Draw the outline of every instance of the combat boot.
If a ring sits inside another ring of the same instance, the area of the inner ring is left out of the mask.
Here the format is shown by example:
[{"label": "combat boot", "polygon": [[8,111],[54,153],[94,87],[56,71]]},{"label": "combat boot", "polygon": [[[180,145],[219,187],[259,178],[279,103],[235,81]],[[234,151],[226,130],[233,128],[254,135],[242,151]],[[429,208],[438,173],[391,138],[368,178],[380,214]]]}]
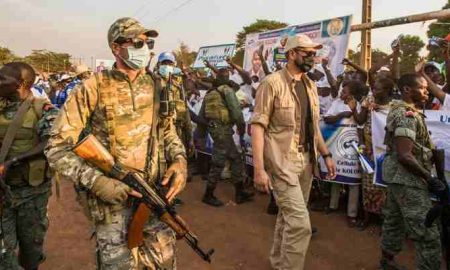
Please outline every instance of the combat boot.
[{"label": "combat boot", "polygon": [[215,187],[209,187],[207,186],[205,193],[202,200],[203,203],[216,207],[220,207],[224,205],[224,203],[214,196],[214,193]]},{"label": "combat boot", "polygon": [[394,260],[394,256],[393,255],[388,253],[389,252],[382,251],[382,257],[380,261],[380,270],[407,270],[407,268],[400,265]]},{"label": "combat boot", "polygon": [[244,187],[243,182],[242,182],[235,184],[235,202],[238,204],[245,203],[243,202],[251,201],[253,196],[254,196],[254,193],[247,191],[245,191]]}]

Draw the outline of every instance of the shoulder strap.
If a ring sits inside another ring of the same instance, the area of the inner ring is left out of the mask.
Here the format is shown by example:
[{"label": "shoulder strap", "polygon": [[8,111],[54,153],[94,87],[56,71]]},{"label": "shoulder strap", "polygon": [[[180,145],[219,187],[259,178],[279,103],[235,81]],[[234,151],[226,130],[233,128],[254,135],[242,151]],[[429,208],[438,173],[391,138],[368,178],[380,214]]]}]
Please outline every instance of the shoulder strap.
[{"label": "shoulder strap", "polygon": [[155,85],[154,89],[153,98],[153,106],[152,123],[148,144],[146,166],[146,172],[150,172],[151,170],[150,166],[151,164],[151,160],[154,154],[153,151],[156,148],[154,144],[158,142],[158,119],[160,104],[160,93],[162,89],[161,81],[160,78],[159,78],[155,76],[151,76],[154,74],[150,73],[149,74]]},{"label": "shoulder strap", "polygon": [[0,163],[4,162],[12,144],[14,140],[16,134],[20,127],[22,126],[25,114],[26,114],[30,107],[32,103],[33,97],[31,94],[25,101],[23,101],[15,115],[14,118],[8,128],[4,138],[2,144],[0,151]]}]

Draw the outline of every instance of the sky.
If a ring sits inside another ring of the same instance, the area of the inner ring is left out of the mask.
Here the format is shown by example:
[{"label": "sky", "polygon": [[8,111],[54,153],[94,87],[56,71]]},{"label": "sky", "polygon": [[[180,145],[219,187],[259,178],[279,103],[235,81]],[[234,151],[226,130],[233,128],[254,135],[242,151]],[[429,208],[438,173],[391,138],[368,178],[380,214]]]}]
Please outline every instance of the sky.
[{"label": "sky", "polygon": [[[146,26],[157,30],[160,34],[156,41],[154,52],[171,51],[177,48],[180,42],[185,42],[191,49],[196,50],[201,46],[218,44],[233,43],[237,32],[258,19],[268,19],[280,21],[290,24],[302,24],[349,14],[353,15],[353,25],[361,21],[362,0],[243,0],[129,0],[125,1],[105,0],[0,0],[0,46],[7,47],[20,56],[25,56],[35,49],[46,49],[58,52],[66,52],[72,55],[72,62],[80,61],[90,66],[92,59],[113,59],[108,46],[106,37],[109,26],[118,18],[128,16],[137,18]],[[374,21],[421,13],[439,10],[446,4],[447,0],[373,0],[372,16]],[[406,25],[372,30],[372,46],[388,52],[391,42],[401,33],[421,36],[426,41],[427,23],[416,23]],[[352,33],[349,47],[355,49],[360,42],[360,34]]]}]

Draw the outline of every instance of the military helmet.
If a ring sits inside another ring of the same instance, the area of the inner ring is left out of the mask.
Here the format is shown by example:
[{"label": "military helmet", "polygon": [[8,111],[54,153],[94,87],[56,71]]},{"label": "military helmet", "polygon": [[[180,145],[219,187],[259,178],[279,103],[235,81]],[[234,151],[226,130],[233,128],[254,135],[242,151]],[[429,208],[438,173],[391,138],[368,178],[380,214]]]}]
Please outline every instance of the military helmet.
[{"label": "military helmet", "polygon": [[158,58],[158,63],[160,63],[164,61],[170,61],[174,63],[176,63],[176,60],[174,54],[171,52],[164,52],[160,54]]}]

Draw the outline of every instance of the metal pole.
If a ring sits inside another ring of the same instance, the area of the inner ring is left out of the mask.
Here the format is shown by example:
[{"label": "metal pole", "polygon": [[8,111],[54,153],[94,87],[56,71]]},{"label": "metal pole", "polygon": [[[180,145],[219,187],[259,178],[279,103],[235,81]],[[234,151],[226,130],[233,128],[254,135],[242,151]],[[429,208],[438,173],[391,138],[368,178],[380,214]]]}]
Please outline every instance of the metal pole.
[{"label": "metal pole", "polygon": [[[368,70],[371,66],[371,30],[369,29],[363,29],[361,35],[361,53],[360,64],[364,69]],[[372,0],[363,0],[362,13],[362,24],[371,23],[372,19]]]},{"label": "metal pole", "polygon": [[438,19],[450,19],[450,9],[445,9],[443,10],[413,15],[391,19],[384,20],[375,22],[369,22],[351,26],[351,31],[354,32],[358,31],[362,31],[366,29],[371,29],[387,27],[398,25],[406,24],[431,20]]}]

